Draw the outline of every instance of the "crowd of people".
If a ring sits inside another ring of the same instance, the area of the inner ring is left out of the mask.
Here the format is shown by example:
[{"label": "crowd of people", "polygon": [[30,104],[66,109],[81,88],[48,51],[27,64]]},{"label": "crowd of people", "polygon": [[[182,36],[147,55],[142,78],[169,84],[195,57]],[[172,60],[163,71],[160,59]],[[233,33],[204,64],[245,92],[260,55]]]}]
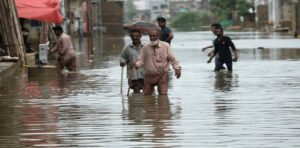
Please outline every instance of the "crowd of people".
[{"label": "crowd of people", "polygon": [[[169,76],[170,77],[169,73],[171,65],[175,72],[175,76],[179,79],[181,77],[182,69],[171,48],[171,42],[174,37],[172,30],[166,26],[166,19],[163,17],[156,18],[159,28],[152,29],[148,31],[149,43],[141,43],[142,32],[139,30],[131,30],[130,33],[131,43],[126,46],[122,51],[120,55],[120,65],[123,69],[126,65],[127,69],[128,88],[133,90],[134,94],[152,95],[155,91],[155,86],[159,95],[168,95]],[[208,53],[209,58],[207,63],[211,63],[212,59],[215,58],[215,66],[214,71],[218,71],[226,69],[231,72],[233,70],[232,63],[238,60],[237,50],[230,37],[224,35],[223,29],[220,24],[215,23],[211,25],[211,30],[213,35],[211,44],[201,50],[204,51],[210,48],[214,49]],[[57,39],[55,47],[50,49],[50,53],[56,52],[58,53],[56,67],[58,73],[61,73],[65,67],[70,71],[76,71],[76,58],[74,49],[69,35],[65,34],[61,26],[55,26],[53,29]],[[226,64],[226,68],[222,65]]]},{"label": "crowd of people", "polygon": [[[131,30],[130,35],[132,42],[123,49],[121,53],[120,64],[121,68],[127,65],[127,75],[129,88],[134,89],[134,94],[138,94],[142,92],[145,95],[153,95],[156,86],[159,95],[167,95],[168,93],[169,73],[168,75],[170,65],[172,66],[175,72],[175,76],[179,79],[181,75],[181,67],[172,50],[171,46],[171,42],[174,37],[172,30],[166,26],[166,19],[163,17],[158,17],[157,21],[159,28],[150,30],[148,33],[149,39],[149,43],[141,43],[141,32],[138,30]],[[232,62],[236,62],[238,59],[238,55],[235,46],[230,37],[224,35],[222,26],[216,23],[211,25],[211,30],[213,34],[212,44],[202,49],[204,51],[210,48],[214,49],[208,53],[209,58],[207,63],[211,63],[212,60],[215,56],[215,67],[214,71],[218,71],[226,69],[223,65],[225,64],[228,71],[232,72]],[[234,55],[233,57],[231,53],[231,49]]]}]

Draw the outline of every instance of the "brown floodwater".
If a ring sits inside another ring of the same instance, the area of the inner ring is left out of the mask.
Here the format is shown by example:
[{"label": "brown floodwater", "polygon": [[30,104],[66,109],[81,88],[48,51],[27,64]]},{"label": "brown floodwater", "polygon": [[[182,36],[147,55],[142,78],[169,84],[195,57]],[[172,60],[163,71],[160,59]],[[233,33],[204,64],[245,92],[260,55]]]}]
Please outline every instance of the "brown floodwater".
[{"label": "brown floodwater", "polygon": [[[25,69],[12,76],[0,85],[0,147],[10,148],[21,147],[45,147],[49,148],[68,147],[181,147],[197,147],[214,148],[219,147],[242,148],[266,148],[285,147],[296,148],[300,147],[300,39],[294,39],[287,35],[275,33],[243,32],[227,32],[239,50],[240,60],[233,65],[233,72],[213,72],[214,64],[206,64],[208,51],[202,53],[201,48],[211,44],[210,37],[210,32],[175,32],[175,38],[172,44],[173,50],[183,68],[181,79],[171,78],[168,96],[158,96],[126,95],[128,89],[125,74],[123,81],[123,95],[120,94],[121,84],[121,69],[118,62],[118,56],[124,45],[129,44],[129,37],[119,38],[107,38],[98,42],[94,42],[93,48],[94,56],[89,58],[84,52],[89,52],[86,38],[79,43],[75,42],[77,46],[79,71],[75,73],[66,73],[62,75],[56,75],[53,69]],[[143,35],[143,42],[148,41],[148,37]]]}]

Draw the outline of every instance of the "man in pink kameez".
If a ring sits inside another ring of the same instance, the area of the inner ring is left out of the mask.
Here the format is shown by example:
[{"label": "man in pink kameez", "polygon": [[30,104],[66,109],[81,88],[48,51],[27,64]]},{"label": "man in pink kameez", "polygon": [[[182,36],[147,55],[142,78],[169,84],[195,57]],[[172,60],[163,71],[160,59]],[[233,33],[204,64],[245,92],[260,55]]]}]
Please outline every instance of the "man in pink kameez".
[{"label": "man in pink kameez", "polygon": [[50,50],[50,53],[57,52],[58,52],[57,62],[56,64],[57,72],[60,73],[63,71],[64,67],[65,67],[70,71],[76,71],[77,66],[76,63],[76,57],[74,49],[69,35],[68,35],[63,32],[63,28],[60,26],[56,26],[54,27],[53,28],[54,32],[57,37],[56,45]]},{"label": "man in pink kameez", "polygon": [[146,45],[143,47],[138,59],[136,63],[135,64],[136,68],[140,68],[143,67],[144,69],[145,74],[144,79],[144,95],[150,95],[154,92],[154,87],[157,86],[159,95],[166,95],[168,94],[168,90],[169,74],[168,75],[170,63],[175,71],[175,76],[180,79],[181,73],[181,68],[172,51],[170,46],[167,42],[161,41],[159,39],[160,30],[156,29],[149,31],[150,43]]}]

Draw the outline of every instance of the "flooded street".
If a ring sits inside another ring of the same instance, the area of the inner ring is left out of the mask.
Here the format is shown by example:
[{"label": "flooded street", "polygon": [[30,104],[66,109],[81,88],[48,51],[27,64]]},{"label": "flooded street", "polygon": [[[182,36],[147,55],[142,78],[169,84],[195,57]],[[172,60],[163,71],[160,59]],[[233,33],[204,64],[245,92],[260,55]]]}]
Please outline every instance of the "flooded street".
[{"label": "flooded street", "polygon": [[[102,52],[97,51],[91,62],[83,53],[87,48],[83,45],[78,43],[79,69],[78,73],[69,73],[62,76],[57,76],[53,69],[38,71],[33,70],[21,72],[5,82],[0,87],[0,147],[10,148],[21,147],[110,147],[170,147],[239,148],[283,148],[300,148],[300,140],[300,40],[283,34],[274,33],[230,32],[225,33],[232,38],[239,52],[239,61],[233,64],[233,73],[222,72],[214,73],[214,62],[207,64],[207,52],[201,52],[202,48],[211,44],[210,38],[211,32],[174,32],[175,37],[172,43],[173,50],[183,69],[181,78],[177,79],[173,76],[170,85],[168,96],[145,96],[139,95],[127,97],[127,81],[124,70],[123,89],[123,95],[120,94],[121,78],[121,68],[118,61],[118,57],[122,47],[131,41],[127,35],[124,39],[105,39]],[[143,41],[148,41],[148,36],[143,36]]]}]

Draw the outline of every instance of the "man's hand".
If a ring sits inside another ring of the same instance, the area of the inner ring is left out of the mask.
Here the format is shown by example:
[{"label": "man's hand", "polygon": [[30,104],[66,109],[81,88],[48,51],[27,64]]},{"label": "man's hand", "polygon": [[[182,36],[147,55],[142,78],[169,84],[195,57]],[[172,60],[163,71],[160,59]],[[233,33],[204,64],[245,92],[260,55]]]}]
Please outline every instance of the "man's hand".
[{"label": "man's hand", "polygon": [[132,68],[135,69],[139,69],[134,61],[131,65]]},{"label": "man's hand", "polygon": [[210,51],[207,55],[209,57],[211,57],[214,53],[214,51]]},{"label": "man's hand", "polygon": [[232,60],[234,61],[232,62],[237,62],[238,60],[237,56],[236,58],[235,56]]},{"label": "man's hand", "polygon": [[205,47],[203,48],[202,49],[203,52],[207,49],[209,48]]},{"label": "man's hand", "polygon": [[211,57],[210,59],[208,59],[207,63],[211,63],[211,59],[212,61]]},{"label": "man's hand", "polygon": [[179,69],[175,69],[175,75],[178,80],[181,76],[181,68]]},{"label": "man's hand", "polygon": [[123,62],[120,62],[120,66],[123,67],[127,64]]}]

